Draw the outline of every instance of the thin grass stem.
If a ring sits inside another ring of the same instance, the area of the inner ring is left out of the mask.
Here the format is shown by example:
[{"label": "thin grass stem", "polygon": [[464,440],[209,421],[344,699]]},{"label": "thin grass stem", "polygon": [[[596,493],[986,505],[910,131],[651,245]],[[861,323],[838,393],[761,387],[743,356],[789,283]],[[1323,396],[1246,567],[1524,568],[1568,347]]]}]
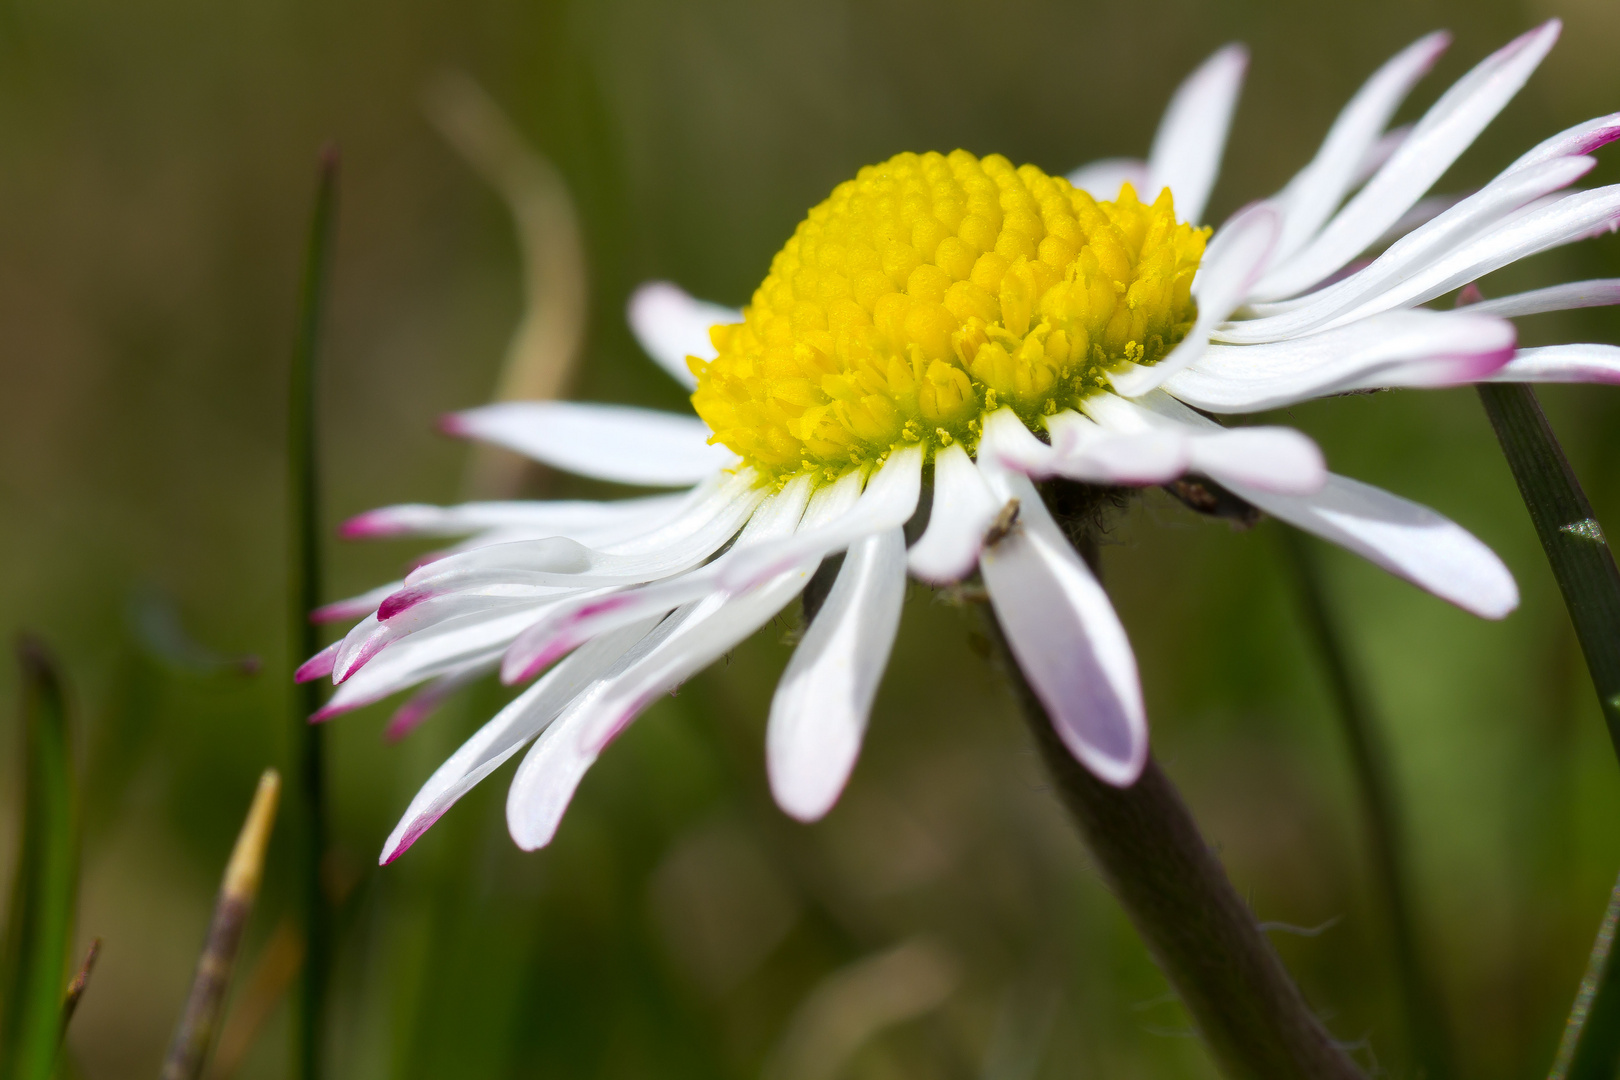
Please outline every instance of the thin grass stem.
[{"label": "thin grass stem", "polygon": [[[334,146],[322,151],[304,266],[297,330],[289,380],[288,451],[290,559],[289,586],[292,665],[318,652],[319,638],[309,615],[319,604],[322,592],[320,573],[319,484],[315,407],[318,357],[328,290],[336,216],[339,157]],[[327,846],[324,732],[308,720],[319,706],[318,683],[312,680],[294,689],[291,737],[296,784],[296,841],[299,879],[296,888],[306,946],[303,974],[293,1022],[295,1074],[305,1080],[316,1080],[323,1075],[324,1021],[329,974],[333,915],[322,881],[322,866]]]},{"label": "thin grass stem", "polygon": [[[1523,384],[1481,384],[1478,391],[1560,589],[1579,642],[1616,752],[1620,755],[1620,574],[1604,533],[1531,387]],[[1550,1076],[1572,1080],[1611,1079],[1620,1067],[1620,976],[1610,954],[1617,908],[1612,900],[1590,955],[1588,970],[1580,987]]]},{"label": "thin grass stem", "polygon": [[1308,539],[1291,529],[1281,532],[1283,545],[1293,570],[1305,626],[1323,662],[1329,689],[1347,742],[1373,867],[1373,884],[1390,934],[1395,968],[1404,1002],[1409,1047],[1423,1074],[1431,1080],[1444,1080],[1455,1073],[1442,1001],[1427,966],[1413,906],[1402,841],[1401,816],[1388,758],[1376,713],[1355,670],[1331,609],[1331,604]]}]

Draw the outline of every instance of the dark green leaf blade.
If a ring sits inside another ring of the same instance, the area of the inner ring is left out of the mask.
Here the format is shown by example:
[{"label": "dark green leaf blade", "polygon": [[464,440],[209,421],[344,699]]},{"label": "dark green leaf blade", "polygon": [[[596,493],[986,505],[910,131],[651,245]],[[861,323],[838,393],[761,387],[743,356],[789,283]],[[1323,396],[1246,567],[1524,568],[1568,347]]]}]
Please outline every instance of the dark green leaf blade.
[{"label": "dark green leaf blade", "polygon": [[[316,393],[319,350],[328,290],[336,214],[339,158],[335,147],[327,147],[321,155],[300,296],[297,331],[289,376],[288,451],[290,561],[288,589],[292,660],[297,665],[318,651],[318,636],[309,616],[320,601],[319,467],[316,434]],[[299,890],[306,956],[293,1027],[296,1075],[308,1080],[323,1076],[324,1015],[330,966],[332,910],[322,885],[321,868],[327,841],[324,728],[309,721],[319,703],[317,682],[311,681],[295,686],[291,721],[292,775],[297,779],[291,817],[297,833]]]},{"label": "dark green leaf blade", "polygon": [[[1530,386],[1521,384],[1481,384],[1479,392],[1559,586],[1590,673],[1616,753],[1620,755],[1620,574],[1604,533]],[[1620,1063],[1620,973],[1612,961],[1611,948],[1620,901],[1619,885],[1598,934],[1550,1076],[1556,1080],[1612,1080]]]},{"label": "dark green leaf blade", "polygon": [[23,772],[20,852],[7,927],[3,979],[4,1006],[0,1013],[0,1080],[49,1080],[59,1046],[64,986],[70,950],[77,876],[77,842],[74,816],[75,788],[64,698],[56,666],[41,643],[26,638],[18,646],[22,688]]}]

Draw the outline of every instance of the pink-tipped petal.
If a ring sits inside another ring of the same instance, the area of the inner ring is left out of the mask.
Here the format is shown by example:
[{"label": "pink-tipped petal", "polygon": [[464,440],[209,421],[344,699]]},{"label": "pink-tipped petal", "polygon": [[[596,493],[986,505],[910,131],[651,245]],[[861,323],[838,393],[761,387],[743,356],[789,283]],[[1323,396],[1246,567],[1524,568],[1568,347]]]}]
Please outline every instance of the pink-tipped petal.
[{"label": "pink-tipped petal", "polygon": [[1511,360],[1488,377],[1487,381],[1498,382],[1550,383],[1584,383],[1620,385],[1620,347],[1604,344],[1568,344],[1518,350]]},{"label": "pink-tipped petal", "polygon": [[295,683],[304,683],[331,676],[342,641],[340,640],[325,647],[298,667],[295,672]]},{"label": "pink-tipped petal", "polygon": [[1278,262],[1251,290],[1250,300],[1277,300],[1303,292],[1322,281],[1360,253],[1418,201],[1518,92],[1555,42],[1562,27],[1558,20],[1550,20],[1489,56],[1450,87],[1428,111],[1384,167],[1297,253]]}]

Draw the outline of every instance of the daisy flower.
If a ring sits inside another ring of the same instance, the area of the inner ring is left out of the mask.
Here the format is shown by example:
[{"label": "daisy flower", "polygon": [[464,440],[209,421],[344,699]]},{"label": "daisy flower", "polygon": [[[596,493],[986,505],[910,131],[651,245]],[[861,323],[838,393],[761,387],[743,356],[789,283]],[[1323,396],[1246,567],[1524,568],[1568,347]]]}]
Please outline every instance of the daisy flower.
[{"label": "daisy flower", "polygon": [[[765,750],[771,788],[784,811],[807,822],[827,813],[850,775],[899,621],[907,574],[940,585],[979,573],[1015,657],[1067,747],[1101,780],[1127,786],[1148,756],[1147,724],[1133,651],[1107,596],[1043,502],[1037,481],[1064,480],[1105,487],[1162,485],[1191,474],[1290,524],[1343,546],[1471,613],[1500,619],[1518,604],[1512,574],[1480,540],[1433,511],[1327,470],[1312,440],[1286,427],[1222,427],[1211,415],[1256,412],[1343,392],[1481,381],[1620,381],[1620,349],[1589,344],[1518,350],[1511,316],[1620,299],[1617,282],[1582,282],[1443,311],[1421,306],[1518,259],[1616,227],[1620,187],[1573,191],[1596,148],[1620,136],[1620,114],[1581,124],[1534,147],[1476,192],[1456,200],[1424,196],[1520,88],[1557,39],[1556,20],[1520,37],[1461,77],[1412,127],[1387,130],[1395,110],[1448,44],[1443,33],[1422,38],[1379,69],[1342,111],[1316,155],[1278,194],[1245,207],[1216,231],[1200,225],[1247,62],[1241,47],[1221,49],[1176,91],[1145,161],[1109,160],[1057,177],[998,156],[903,154],[861,171],[808,213],[743,311],[696,301],[670,284],[645,285],[630,302],[630,322],[651,356],[690,391],[695,417],[585,402],[503,403],[455,414],[446,427],[588,477],[683,492],[606,502],[503,502],[381,508],[350,521],[346,535],[468,537],[403,579],[318,614],[364,618],[299,672],[339,684],[319,720],[427,682],[395,722],[409,725],[449,691],[490,671],[527,688],[433,773],[385,845],[382,861],[395,859],[469,788],[528,745],[507,798],[510,833],[527,850],[547,844],[585,771],[637,715],[777,615],[835,554],[843,556],[782,676],[771,706]],[[905,526],[927,519],[908,551]]]}]

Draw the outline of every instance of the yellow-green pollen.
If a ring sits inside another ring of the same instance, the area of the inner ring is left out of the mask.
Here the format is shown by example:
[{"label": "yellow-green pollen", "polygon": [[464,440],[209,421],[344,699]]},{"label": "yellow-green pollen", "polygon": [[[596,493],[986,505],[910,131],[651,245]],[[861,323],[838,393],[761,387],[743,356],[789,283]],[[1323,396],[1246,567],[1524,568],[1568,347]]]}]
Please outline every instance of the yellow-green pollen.
[{"label": "yellow-green pollen", "polygon": [[1189,289],[1210,231],[1177,222],[1168,188],[1149,206],[1127,184],[1114,202],[1102,202],[1029,164],[1016,168],[998,154],[979,159],[961,149],[948,155],[907,153],[861,170],[810,212],[778,255],[738,324],[715,327],[710,334],[719,355],[713,362],[687,361],[699,379],[692,403],[722,443],[771,476],[807,469],[834,472],[876,461],[897,445],[923,445],[929,454],[956,441],[975,451],[983,415],[1008,405],[1030,426],[1106,387],[1106,372],[1124,363],[1154,364],[1188,332],[1196,313]]}]

